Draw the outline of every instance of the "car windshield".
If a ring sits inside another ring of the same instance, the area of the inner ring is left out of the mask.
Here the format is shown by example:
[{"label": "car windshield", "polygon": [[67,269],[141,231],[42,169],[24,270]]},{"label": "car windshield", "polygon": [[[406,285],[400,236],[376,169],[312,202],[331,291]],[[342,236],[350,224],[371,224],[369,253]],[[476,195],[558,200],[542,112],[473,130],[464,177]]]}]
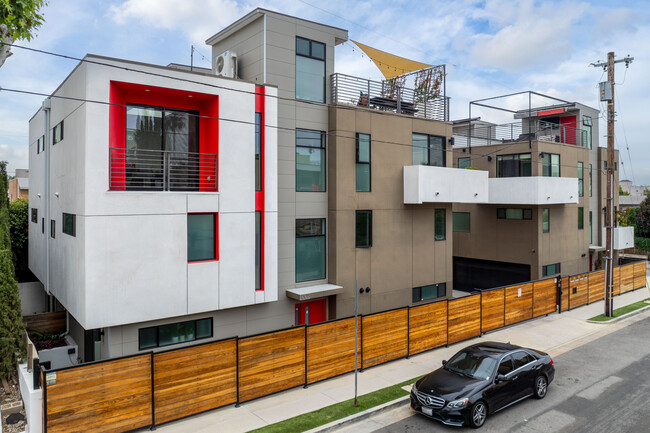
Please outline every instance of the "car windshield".
[{"label": "car windshield", "polygon": [[449,371],[455,373],[469,377],[482,380],[488,380],[493,372],[496,365],[496,359],[493,358],[483,353],[477,352],[460,352],[445,364],[444,368]]}]

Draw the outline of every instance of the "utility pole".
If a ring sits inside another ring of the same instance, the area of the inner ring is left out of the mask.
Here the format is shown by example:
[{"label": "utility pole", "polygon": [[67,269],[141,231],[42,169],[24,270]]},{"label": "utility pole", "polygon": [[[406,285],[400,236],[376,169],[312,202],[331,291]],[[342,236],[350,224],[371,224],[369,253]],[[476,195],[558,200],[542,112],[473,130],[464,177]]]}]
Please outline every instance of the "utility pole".
[{"label": "utility pole", "polygon": [[613,263],[614,259],[613,244],[614,210],[614,173],[615,167],[614,163],[615,155],[614,147],[615,129],[614,89],[615,81],[615,63],[625,62],[627,68],[634,58],[628,56],[623,59],[615,60],[615,56],[614,52],[609,52],[607,62],[602,62],[592,63],[591,66],[604,68],[608,74],[607,82],[600,83],[600,101],[608,101],[607,120],[607,163],[606,168],[607,184],[606,217],[605,225],[606,229],[606,255],[605,259],[606,263],[605,272],[605,309],[604,313],[606,317],[612,317],[613,313]]}]

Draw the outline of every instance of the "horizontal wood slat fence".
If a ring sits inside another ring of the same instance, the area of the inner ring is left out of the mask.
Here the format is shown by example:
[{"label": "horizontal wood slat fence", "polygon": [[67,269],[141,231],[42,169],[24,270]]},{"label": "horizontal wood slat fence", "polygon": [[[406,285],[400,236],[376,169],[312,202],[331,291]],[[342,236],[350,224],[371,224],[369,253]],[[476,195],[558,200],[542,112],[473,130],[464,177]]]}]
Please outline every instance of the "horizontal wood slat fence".
[{"label": "horizontal wood slat fence", "polygon": [[[151,352],[56,370],[42,370],[44,432],[96,431],[101,432],[116,432],[156,425],[227,405],[240,403],[298,386],[310,384],[353,371],[355,366],[355,318],[351,317],[313,325],[295,327],[254,336],[238,337],[155,353]],[[559,278],[551,278],[492,289],[451,300],[444,300],[367,315],[358,315],[358,367],[366,368],[479,336],[486,332],[558,311],[563,311],[604,299],[604,270]],[[646,261],[615,267],[615,293],[625,293],[645,286]]]},{"label": "horizontal wood slat fence", "polygon": [[59,334],[65,332],[66,328],[66,311],[60,312],[43,313],[27,316],[23,316],[23,321],[27,330],[53,334]]}]

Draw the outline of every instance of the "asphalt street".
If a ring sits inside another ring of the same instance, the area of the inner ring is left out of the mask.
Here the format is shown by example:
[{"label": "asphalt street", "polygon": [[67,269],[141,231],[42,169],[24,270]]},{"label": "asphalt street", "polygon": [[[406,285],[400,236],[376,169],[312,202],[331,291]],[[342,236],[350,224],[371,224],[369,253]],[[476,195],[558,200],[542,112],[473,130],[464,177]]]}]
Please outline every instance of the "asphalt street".
[{"label": "asphalt street", "polygon": [[[564,353],[553,360],[556,370],[555,381],[550,385],[548,394],[544,400],[528,399],[490,417],[479,431],[483,433],[500,432],[540,433],[555,432],[611,433],[624,432],[650,432],[650,314],[644,314],[646,317],[620,330]],[[418,432],[431,431],[458,432],[469,428],[450,427],[413,413],[407,405],[386,414],[377,416],[392,417],[389,425],[384,419],[383,428],[369,430],[372,419],[366,421],[364,431],[395,432]]]}]

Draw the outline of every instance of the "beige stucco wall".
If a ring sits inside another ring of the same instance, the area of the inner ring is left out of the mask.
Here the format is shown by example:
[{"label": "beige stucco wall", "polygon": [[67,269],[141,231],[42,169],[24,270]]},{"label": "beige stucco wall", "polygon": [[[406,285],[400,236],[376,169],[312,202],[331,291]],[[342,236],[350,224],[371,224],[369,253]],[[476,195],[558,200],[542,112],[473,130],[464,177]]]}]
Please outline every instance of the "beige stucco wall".
[{"label": "beige stucco wall", "polygon": [[[336,317],[344,317],[354,313],[354,289],[356,272],[359,287],[371,287],[371,292],[359,295],[359,312],[365,314],[412,304],[412,287],[446,282],[448,295],[452,292],[452,255],[451,204],[405,205],[403,197],[403,166],[412,165],[412,132],[443,136],[446,143],[451,134],[451,124],[345,106],[331,106],[329,110],[329,201],[328,268],[329,282],[345,287],[344,293],[337,296]],[[371,134],[371,192],[356,192],[356,133]],[[372,248],[355,248],[355,210],[372,210]],[[446,241],[434,241],[434,212],[436,208],[446,209]],[[451,167],[451,151],[447,145],[447,165]]]}]

